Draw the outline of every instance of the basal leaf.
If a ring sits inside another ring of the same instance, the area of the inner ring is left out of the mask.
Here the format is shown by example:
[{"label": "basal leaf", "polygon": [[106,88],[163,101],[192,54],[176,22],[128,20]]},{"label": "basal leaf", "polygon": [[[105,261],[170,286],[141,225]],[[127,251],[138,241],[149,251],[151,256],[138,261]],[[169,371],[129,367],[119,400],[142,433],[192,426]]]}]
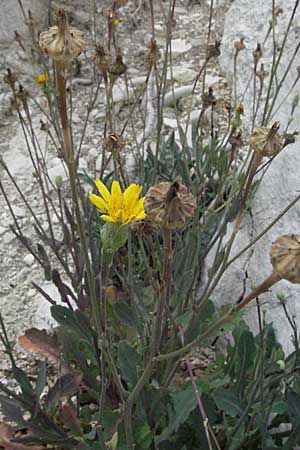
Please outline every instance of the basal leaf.
[{"label": "basal leaf", "polygon": [[42,354],[48,356],[55,360],[60,360],[59,350],[57,340],[55,335],[49,335],[45,330],[41,330],[34,328],[30,328],[32,329],[27,330],[23,336],[19,337],[19,344],[27,351]]},{"label": "basal leaf", "polygon": [[237,396],[234,391],[220,387],[212,395],[212,396],[216,404],[219,409],[227,414],[232,417],[240,417],[243,413],[243,408],[241,402]]},{"label": "basal leaf", "polygon": [[45,407],[48,409],[56,404],[60,400],[64,397],[72,394],[77,391],[79,387],[82,380],[82,375],[73,373],[69,373],[59,378],[55,384],[49,391],[45,401]]},{"label": "basal leaf", "polygon": [[142,357],[134,348],[129,345],[127,341],[124,340],[119,342],[118,349],[118,360],[121,372],[124,379],[133,386],[136,384],[138,377],[138,367],[142,365]]}]

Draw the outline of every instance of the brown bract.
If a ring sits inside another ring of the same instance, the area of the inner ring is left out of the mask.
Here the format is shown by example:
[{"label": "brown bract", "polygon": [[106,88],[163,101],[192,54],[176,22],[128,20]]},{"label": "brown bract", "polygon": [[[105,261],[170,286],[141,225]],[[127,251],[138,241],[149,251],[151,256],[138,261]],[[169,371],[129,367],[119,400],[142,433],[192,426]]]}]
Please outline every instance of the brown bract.
[{"label": "brown bract", "polygon": [[196,199],[183,184],[178,181],[172,182],[161,182],[150,188],[145,197],[145,201],[144,206],[147,217],[157,224],[164,228],[171,229],[181,228],[193,217],[196,207]]},{"label": "brown bract", "polygon": [[255,152],[257,152],[260,156],[265,157],[265,156],[270,157],[276,156],[283,148],[283,144],[284,144],[282,136],[278,132],[279,126],[280,126],[278,122],[275,122],[271,128],[261,127],[255,130],[254,131],[250,139],[250,143]]},{"label": "brown bract", "polygon": [[279,236],[272,245],[270,251],[271,262],[274,270],[282,279],[286,279],[292,283],[300,283],[300,235],[292,234]]},{"label": "brown bract", "polygon": [[49,30],[41,33],[39,39],[39,44],[43,52],[51,57],[56,61],[65,64],[69,64],[74,59],[79,56],[81,52],[85,50],[85,41],[84,34],[76,28],[69,27],[66,13],[63,7],[59,7],[56,12],[57,26],[50,27]]}]

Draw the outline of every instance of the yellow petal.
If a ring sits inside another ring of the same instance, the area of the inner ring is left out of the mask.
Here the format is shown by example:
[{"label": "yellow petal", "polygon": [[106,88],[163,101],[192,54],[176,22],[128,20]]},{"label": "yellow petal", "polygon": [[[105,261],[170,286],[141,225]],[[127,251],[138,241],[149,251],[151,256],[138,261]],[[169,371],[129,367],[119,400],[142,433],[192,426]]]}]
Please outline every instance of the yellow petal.
[{"label": "yellow petal", "polygon": [[133,183],[129,186],[127,188],[124,192],[124,205],[127,210],[134,208],[140,194],[142,190],[142,186]]},{"label": "yellow petal", "polygon": [[108,215],[101,215],[100,217],[105,221],[114,222],[116,221],[110,216]]},{"label": "yellow petal", "polygon": [[100,197],[94,194],[90,194],[89,197],[90,201],[100,210],[103,212],[107,212],[107,203]]},{"label": "yellow petal", "polygon": [[98,179],[96,179],[95,182],[96,185],[100,194],[102,195],[103,199],[107,202],[109,202],[111,196],[109,191],[106,187],[103,182],[102,182]]},{"label": "yellow petal", "polygon": [[143,211],[141,212],[135,216],[135,220],[142,220],[146,218],[146,214],[145,211]]},{"label": "yellow petal", "polygon": [[111,191],[111,195],[109,207],[114,211],[123,209],[123,195],[121,190],[120,185],[118,181],[114,180],[112,184]]}]

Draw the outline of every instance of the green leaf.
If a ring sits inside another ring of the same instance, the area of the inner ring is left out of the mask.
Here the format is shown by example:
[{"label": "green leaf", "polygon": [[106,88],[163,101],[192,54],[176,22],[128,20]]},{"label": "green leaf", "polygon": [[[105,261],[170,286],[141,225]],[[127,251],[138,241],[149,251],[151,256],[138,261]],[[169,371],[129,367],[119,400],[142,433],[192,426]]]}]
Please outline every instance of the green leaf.
[{"label": "green leaf", "polygon": [[300,395],[299,395],[292,391],[288,391],[287,395],[287,399],[288,411],[289,417],[293,425],[299,425],[300,421]]},{"label": "green leaf", "polygon": [[133,348],[129,345],[127,341],[124,340],[119,342],[118,349],[118,360],[122,376],[125,380],[127,382],[133,386],[135,385],[138,379],[138,368],[142,366],[142,356]]},{"label": "green leaf", "polygon": [[79,336],[87,340],[91,340],[93,337],[93,331],[90,326],[88,320],[80,310],[73,311],[63,306],[59,305],[52,305],[51,308],[51,314],[54,319],[61,325],[72,330]]},{"label": "green leaf", "polygon": [[35,397],[35,394],[32,386],[28,378],[26,373],[21,369],[17,367],[14,367],[13,370],[15,377],[21,388],[24,399],[30,402],[34,401]]},{"label": "green leaf", "polygon": [[279,398],[276,398],[273,403],[272,406],[272,413],[275,413],[281,415],[286,413],[287,411],[287,402]]},{"label": "green leaf", "polygon": [[137,324],[135,315],[133,309],[128,306],[125,302],[118,302],[113,304],[113,309],[116,315],[121,322],[125,325],[132,328],[136,328]]},{"label": "green leaf", "polygon": [[246,330],[241,334],[237,347],[237,351],[236,372],[238,377],[239,383],[243,383],[242,382],[245,376],[247,370],[253,363],[253,356],[256,349],[255,340],[253,335],[250,331]]},{"label": "green leaf", "polygon": [[157,445],[162,441],[167,440],[172,434],[177,432],[179,428],[189,417],[191,413],[197,406],[197,401],[192,384],[191,382],[187,385],[182,385],[180,391],[174,392],[172,396],[173,402],[173,409],[169,415],[169,426],[158,436],[155,441]]},{"label": "green leaf", "polygon": [[73,373],[69,373],[59,378],[55,384],[49,391],[45,401],[45,407],[48,409],[52,407],[64,397],[72,394],[78,390],[82,379],[81,375]]},{"label": "green leaf", "polygon": [[227,389],[221,387],[216,390],[212,395],[213,398],[216,404],[219,409],[232,417],[240,417],[243,413],[243,408],[241,402],[233,390]]}]

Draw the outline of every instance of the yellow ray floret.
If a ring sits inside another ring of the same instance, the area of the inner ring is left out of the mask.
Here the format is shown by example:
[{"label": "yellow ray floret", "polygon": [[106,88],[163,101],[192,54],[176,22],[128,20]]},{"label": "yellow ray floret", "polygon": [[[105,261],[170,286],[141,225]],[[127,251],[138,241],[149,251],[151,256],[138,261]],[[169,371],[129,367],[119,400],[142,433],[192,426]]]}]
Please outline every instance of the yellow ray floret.
[{"label": "yellow ray floret", "polygon": [[89,197],[90,201],[102,212],[101,218],[106,221],[115,222],[122,224],[128,224],[134,221],[145,219],[146,215],[144,209],[144,197],[139,199],[143,187],[133,183],[128,186],[124,192],[122,192],[120,185],[118,181],[113,181],[110,193],[107,188],[98,178],[95,183],[101,196],[90,194]]}]

